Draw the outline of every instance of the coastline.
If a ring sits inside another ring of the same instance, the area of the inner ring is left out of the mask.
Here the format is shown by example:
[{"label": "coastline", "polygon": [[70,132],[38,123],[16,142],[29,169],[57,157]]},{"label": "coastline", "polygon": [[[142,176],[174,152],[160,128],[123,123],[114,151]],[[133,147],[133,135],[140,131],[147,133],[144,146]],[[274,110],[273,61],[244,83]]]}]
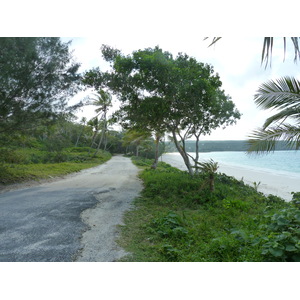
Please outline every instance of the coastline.
[{"label": "coastline", "polygon": [[[288,201],[292,201],[292,196],[291,192],[296,192],[300,191],[300,175],[289,174],[287,171],[283,174],[278,173],[274,173],[270,170],[257,170],[253,168],[252,169],[247,167],[227,164],[219,163],[219,167],[218,172],[227,174],[226,175],[235,177],[238,181],[243,179],[244,183],[254,187],[254,182],[260,183],[257,190],[267,195],[272,194],[280,197]],[[161,160],[169,164],[182,170],[186,170],[186,167],[181,156],[177,154],[167,153],[162,155]]]}]

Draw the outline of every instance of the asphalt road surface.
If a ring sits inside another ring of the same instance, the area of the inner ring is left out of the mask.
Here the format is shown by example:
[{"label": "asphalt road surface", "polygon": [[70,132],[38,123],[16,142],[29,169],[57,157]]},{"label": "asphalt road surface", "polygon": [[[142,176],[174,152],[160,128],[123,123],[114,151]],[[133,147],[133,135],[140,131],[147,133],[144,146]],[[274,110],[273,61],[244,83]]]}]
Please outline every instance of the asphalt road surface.
[{"label": "asphalt road surface", "polygon": [[53,182],[27,188],[10,191],[0,194],[0,261],[5,262],[59,262],[82,261],[114,261],[126,254],[124,250],[118,247],[115,241],[118,235],[117,225],[122,223],[122,218],[125,211],[131,208],[131,202],[138,195],[142,188],[142,184],[137,177],[138,170],[129,159],[121,156],[115,156],[103,165],[95,167]]}]

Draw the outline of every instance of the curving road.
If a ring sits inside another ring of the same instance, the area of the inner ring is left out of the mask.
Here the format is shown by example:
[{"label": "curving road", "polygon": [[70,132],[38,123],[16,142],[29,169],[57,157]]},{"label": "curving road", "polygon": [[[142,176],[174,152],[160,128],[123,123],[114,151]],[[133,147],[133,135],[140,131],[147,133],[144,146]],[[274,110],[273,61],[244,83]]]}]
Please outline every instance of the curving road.
[{"label": "curving road", "polygon": [[0,194],[0,262],[37,262],[102,261],[114,261],[126,254],[123,250],[116,245],[115,240],[118,234],[117,225],[122,223],[123,213],[130,208],[132,200],[137,197],[142,188],[142,184],[137,178],[138,170],[129,159],[122,156],[115,156],[110,160],[102,165],[89,169],[60,180],[28,188],[11,191]]}]

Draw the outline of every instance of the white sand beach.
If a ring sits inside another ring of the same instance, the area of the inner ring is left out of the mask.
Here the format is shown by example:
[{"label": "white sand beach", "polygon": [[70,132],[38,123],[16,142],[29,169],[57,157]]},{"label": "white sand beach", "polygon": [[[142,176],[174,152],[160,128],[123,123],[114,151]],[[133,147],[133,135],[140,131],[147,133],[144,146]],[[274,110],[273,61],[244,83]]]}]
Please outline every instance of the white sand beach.
[{"label": "white sand beach", "polygon": [[[224,173],[228,175],[228,176],[232,176],[239,180],[243,179],[244,183],[254,187],[254,182],[260,183],[257,190],[267,195],[271,194],[279,196],[288,201],[292,200],[292,196],[291,192],[300,192],[300,175],[292,173],[278,171],[277,173],[267,170],[258,170],[240,166],[235,166],[227,164],[223,164],[219,163],[219,167],[218,172]],[[187,170],[185,165],[181,156],[176,153],[167,153],[162,155],[162,161],[167,163],[182,170]]]}]

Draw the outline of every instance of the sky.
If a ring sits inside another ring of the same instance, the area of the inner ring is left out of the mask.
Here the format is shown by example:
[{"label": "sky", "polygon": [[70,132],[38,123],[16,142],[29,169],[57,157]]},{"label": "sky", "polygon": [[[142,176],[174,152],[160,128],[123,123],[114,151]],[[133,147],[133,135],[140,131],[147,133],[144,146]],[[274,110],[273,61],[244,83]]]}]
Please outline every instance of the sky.
[{"label": "sky", "polygon": [[[2,8],[3,13],[0,22],[0,35],[5,36],[60,36],[65,41],[72,40],[71,48],[77,61],[82,64],[80,71],[85,71],[94,67],[106,68],[101,56],[100,47],[104,44],[120,49],[126,55],[135,50],[158,46],[176,56],[179,51],[194,57],[200,62],[209,63],[220,76],[226,94],[230,95],[242,116],[236,125],[230,126],[224,130],[218,129],[209,136],[202,138],[208,140],[234,140],[247,139],[251,132],[262,125],[264,121],[271,113],[258,109],[254,103],[254,95],[260,85],[268,80],[288,75],[299,77],[299,65],[293,63],[293,50],[288,47],[284,63],[283,42],[282,37],[275,40],[271,67],[266,69],[261,64],[261,54],[263,43],[263,36],[298,36],[296,21],[298,17],[298,9],[290,9],[297,2],[293,0],[285,0],[284,5],[267,0],[258,2],[231,0],[226,1],[216,0],[207,1],[189,0],[153,0],[149,1],[137,0],[97,0],[73,1],[71,6],[68,1],[44,0],[42,8],[35,0],[22,1],[12,0],[4,4]],[[214,46],[208,48],[209,40],[202,40],[207,36],[211,37],[220,36],[224,37]],[[89,118],[94,116],[92,107],[85,107],[83,111],[78,113],[79,118],[85,116]],[[73,101],[81,100],[87,94],[79,94]],[[117,108],[116,102],[113,109]]]},{"label": "sky", "polygon": [[[278,79],[283,76],[294,76],[299,78],[300,69],[298,64],[294,64],[294,54],[291,41],[287,40],[287,50],[284,57],[283,40],[281,37],[275,39],[271,67],[261,63],[261,57],[263,42],[263,37],[241,37],[237,39],[236,37],[224,37],[218,41],[214,46],[208,47],[212,38],[204,40],[205,36],[191,37],[186,36],[183,40],[178,38],[174,35],[166,36],[163,30],[150,39],[144,38],[137,38],[125,39],[122,34],[102,35],[90,37],[64,37],[63,41],[72,41],[70,48],[75,51],[73,53],[75,59],[82,64],[80,69],[81,73],[94,67],[100,67],[101,70],[107,70],[107,63],[102,59],[100,48],[102,44],[106,44],[121,50],[125,54],[130,54],[132,51],[149,47],[160,46],[163,50],[171,52],[175,56],[180,52],[186,53],[190,56],[194,57],[200,62],[211,64],[223,83],[222,87],[226,94],[230,95],[237,108],[242,115],[235,125],[229,126],[225,129],[217,129],[209,136],[202,137],[203,140],[242,140],[246,139],[250,136],[252,131],[263,125],[266,118],[272,114],[272,112],[259,109],[254,102],[254,96],[260,85],[270,80]],[[89,120],[93,115],[94,107],[85,107],[82,111],[78,113],[78,117],[86,116]],[[89,93],[85,92],[74,98],[78,100]],[[113,110],[117,110],[118,104],[115,102]]]}]

